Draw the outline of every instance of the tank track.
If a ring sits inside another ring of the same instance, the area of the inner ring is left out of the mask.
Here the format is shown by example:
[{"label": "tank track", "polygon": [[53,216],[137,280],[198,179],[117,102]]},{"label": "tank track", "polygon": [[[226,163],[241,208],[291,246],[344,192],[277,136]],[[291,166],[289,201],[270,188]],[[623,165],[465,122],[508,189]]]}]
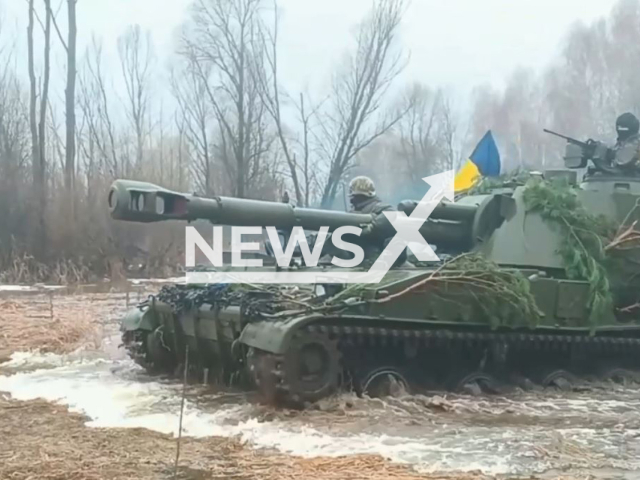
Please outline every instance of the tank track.
[{"label": "tank track", "polygon": [[[491,380],[495,378],[512,385],[522,386],[527,383],[516,381],[513,377],[521,375],[534,386],[566,386],[573,379],[584,378],[588,380],[601,379],[606,372],[631,373],[640,369],[640,338],[625,336],[625,332],[597,335],[506,332],[476,332],[439,329],[425,330],[335,325],[312,325],[304,329],[304,334],[325,336],[335,342],[342,357],[339,374],[342,385],[361,393],[359,387],[369,373],[387,366],[397,370],[399,379],[427,376],[431,373],[440,373],[440,378],[431,378],[432,382],[417,380],[424,387],[464,391],[461,387],[466,381],[476,381],[484,386],[478,390],[492,391]],[[298,404],[318,400],[317,396],[308,394],[287,380],[285,356],[252,349],[248,358],[248,366],[257,387],[267,401],[279,404]],[[454,359],[462,352],[477,352],[476,358],[471,355],[466,364],[456,364]],[[430,371],[429,363],[435,366],[436,372]],[[426,364],[419,359],[432,360]],[[350,379],[353,384],[347,385],[346,379]]]},{"label": "tank track", "polygon": [[376,340],[388,344],[389,340],[394,344],[411,339],[418,339],[423,341],[425,346],[431,345],[430,341],[458,341],[462,342],[485,341],[490,341],[494,342],[503,341],[515,344],[542,345],[577,345],[609,347],[614,346],[630,346],[640,347],[640,330],[638,330],[639,338],[609,335],[590,336],[583,334],[545,334],[510,332],[474,332],[438,329],[428,330],[402,329],[396,329],[380,327],[361,327],[333,325],[312,325],[305,328],[306,332],[317,332],[339,336],[342,340],[351,341]]},{"label": "tank track", "polygon": [[[321,399],[340,389],[351,389],[360,395],[370,373],[382,370],[397,371],[397,378],[410,385],[410,390],[458,390],[466,382],[478,382],[477,391],[491,391],[491,380],[498,378],[503,383],[520,386],[527,385],[512,376],[522,376],[530,385],[561,386],[577,378],[596,379],[640,371],[640,330],[635,337],[624,331],[593,336],[585,334],[466,331],[436,328],[432,330],[409,328],[371,327],[335,325],[310,325],[299,332],[295,338],[311,339],[323,345],[331,358],[327,380],[311,384],[314,388],[309,389],[307,384],[296,380],[294,367],[300,364],[300,359],[290,353],[279,355],[253,348],[248,349],[246,367],[253,382],[265,402],[276,405],[299,406]],[[130,357],[138,364],[151,373],[158,373],[162,367],[154,363],[148,351],[148,337],[154,334],[138,331],[123,334],[123,343]],[[460,364],[458,359],[466,356],[468,362]]]}]

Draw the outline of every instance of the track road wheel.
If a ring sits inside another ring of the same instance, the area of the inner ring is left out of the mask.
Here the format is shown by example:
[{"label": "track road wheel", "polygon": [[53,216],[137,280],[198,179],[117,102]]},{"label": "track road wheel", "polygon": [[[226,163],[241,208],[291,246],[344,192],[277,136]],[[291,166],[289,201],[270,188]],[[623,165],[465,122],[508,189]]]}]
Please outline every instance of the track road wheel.
[{"label": "track road wheel", "polygon": [[282,377],[281,387],[288,391],[288,397],[295,402],[314,402],[330,395],[337,389],[341,369],[340,364],[341,357],[337,345],[337,340],[332,340],[326,334],[302,332],[294,337],[288,350],[285,354],[281,365],[275,366]]},{"label": "track road wheel", "polygon": [[509,382],[519,388],[525,391],[533,391],[541,388],[537,385],[530,379],[526,377],[519,374],[514,374],[509,377]]},{"label": "track road wheel", "polygon": [[538,376],[540,384],[544,387],[554,387],[564,391],[570,391],[578,382],[577,378],[572,374],[566,370],[562,369],[556,369],[554,370],[550,370],[543,372]]},{"label": "track road wheel", "polygon": [[451,383],[453,391],[460,393],[476,396],[480,396],[484,393],[496,393],[498,389],[496,380],[490,375],[484,372],[478,371],[473,371],[453,379]]},{"label": "track road wheel", "polygon": [[610,368],[602,371],[599,376],[604,380],[619,384],[624,386],[629,385],[640,382],[640,375],[636,372],[627,369],[621,368]]},{"label": "track road wheel", "polygon": [[369,372],[363,379],[361,383],[362,387],[362,393],[372,398],[379,398],[387,396],[398,397],[408,394],[410,391],[409,383],[401,371],[394,367],[380,367]]}]

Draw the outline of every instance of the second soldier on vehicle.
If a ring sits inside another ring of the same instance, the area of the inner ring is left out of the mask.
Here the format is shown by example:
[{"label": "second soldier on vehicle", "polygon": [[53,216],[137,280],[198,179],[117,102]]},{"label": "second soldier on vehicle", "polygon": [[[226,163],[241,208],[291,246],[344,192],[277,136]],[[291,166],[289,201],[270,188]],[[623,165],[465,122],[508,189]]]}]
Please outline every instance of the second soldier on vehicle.
[{"label": "second soldier on vehicle", "polygon": [[640,158],[640,122],[636,116],[628,112],[619,116],[616,121],[617,141],[610,154],[610,160],[612,160],[613,165],[621,168],[627,170],[637,165]]}]

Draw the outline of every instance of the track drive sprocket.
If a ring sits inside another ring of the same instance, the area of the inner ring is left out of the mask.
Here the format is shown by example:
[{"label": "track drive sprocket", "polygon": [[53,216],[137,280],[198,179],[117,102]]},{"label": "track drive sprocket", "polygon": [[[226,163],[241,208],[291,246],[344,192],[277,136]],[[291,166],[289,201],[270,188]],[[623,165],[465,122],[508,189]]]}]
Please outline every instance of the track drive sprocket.
[{"label": "track drive sprocket", "polygon": [[270,403],[282,404],[291,403],[314,402],[331,394],[337,389],[341,371],[341,355],[338,349],[337,341],[322,333],[299,332],[292,340],[286,352],[282,356],[255,349],[249,352],[248,364],[256,385],[265,399]]}]

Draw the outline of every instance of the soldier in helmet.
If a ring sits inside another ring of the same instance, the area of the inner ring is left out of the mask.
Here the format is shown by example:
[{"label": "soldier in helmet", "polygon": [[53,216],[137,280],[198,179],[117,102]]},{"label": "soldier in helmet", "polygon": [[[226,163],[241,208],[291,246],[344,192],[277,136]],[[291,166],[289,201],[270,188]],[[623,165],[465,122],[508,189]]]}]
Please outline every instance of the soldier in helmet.
[{"label": "soldier in helmet", "polygon": [[358,176],[351,181],[349,187],[349,196],[352,207],[350,212],[359,213],[363,213],[379,215],[384,211],[394,210],[390,205],[384,203],[377,197],[374,183],[369,177],[363,176]]},{"label": "soldier in helmet", "polygon": [[[360,237],[365,253],[369,257],[375,257],[384,249],[395,233],[395,230],[382,212],[395,210],[392,206],[381,201],[376,192],[375,185],[372,179],[366,176],[358,176],[351,181],[349,187],[349,194],[352,213],[370,214],[374,216],[373,222],[364,228]],[[405,249],[394,265],[402,264],[406,259],[406,251]]]},{"label": "soldier in helmet", "polygon": [[640,122],[636,116],[628,112],[619,116],[616,121],[617,141],[613,149],[611,157],[614,165],[625,169],[636,166],[640,157]]},{"label": "soldier in helmet", "polygon": [[[377,197],[374,182],[369,178],[362,175],[351,180],[349,187],[349,194],[351,206],[350,213],[369,214],[373,216],[373,221],[364,226],[360,235],[345,234],[343,238],[350,243],[358,244],[364,249],[366,261],[375,261],[395,234],[395,230],[383,212],[396,210],[388,204],[384,203]],[[352,258],[351,254],[333,248],[332,243],[327,241],[322,255],[334,255],[341,258],[348,259]],[[395,266],[403,264],[407,259],[406,248],[393,265]]]}]

